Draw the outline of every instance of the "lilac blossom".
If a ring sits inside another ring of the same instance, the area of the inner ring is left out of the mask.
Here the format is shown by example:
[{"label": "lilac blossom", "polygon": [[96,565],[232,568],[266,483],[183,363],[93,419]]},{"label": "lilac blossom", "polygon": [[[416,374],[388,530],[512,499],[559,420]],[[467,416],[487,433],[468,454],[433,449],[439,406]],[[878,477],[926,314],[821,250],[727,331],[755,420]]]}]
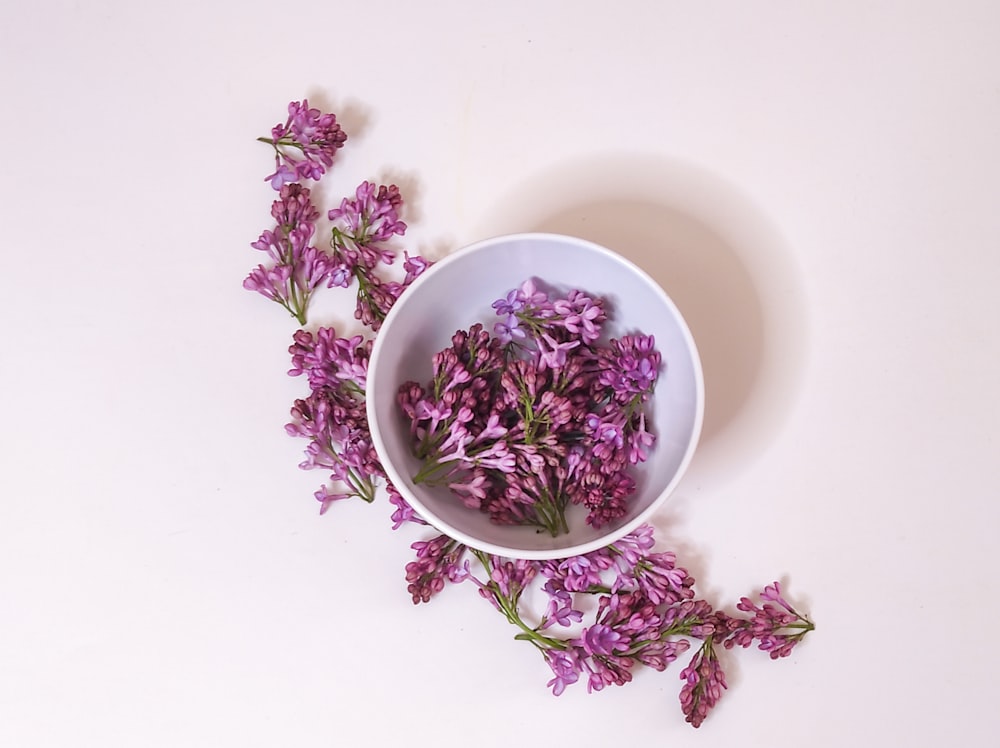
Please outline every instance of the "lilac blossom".
[{"label": "lilac blossom", "polygon": [[725,676],[714,650],[710,636],[681,673],[680,677],[684,682],[680,695],[680,702],[686,721],[696,728],[700,726],[709,712],[717,703],[727,685]]},{"label": "lilac blossom", "polygon": [[[753,619],[732,618],[715,609],[707,601],[694,598],[693,580],[686,570],[676,565],[675,553],[655,551],[652,527],[643,526],[611,545],[581,556],[543,561],[509,559],[473,550],[480,570],[464,567],[465,578],[473,582],[483,596],[519,630],[516,638],[530,642],[540,651],[553,676],[547,684],[558,697],[568,687],[583,680],[589,692],[631,682],[633,670],[642,665],[662,672],[690,648],[692,640],[702,640],[698,650],[679,674],[683,684],[680,694],[681,710],[688,722],[697,728],[718,702],[726,686],[725,673],[714,646],[745,630],[767,638],[772,625],[762,626],[762,618],[788,626],[785,614],[795,617],[802,636],[814,626],[787,603],[777,582],[767,586],[761,594],[765,607],[758,607],[744,598],[737,607],[742,611],[756,613]],[[522,612],[521,600],[527,589],[540,581],[549,601],[538,625],[531,625]],[[596,596],[597,611],[586,617],[574,601],[579,596]],[[434,591],[443,588],[447,576],[439,573],[430,587]],[[556,633],[584,622],[576,633]],[[420,544],[417,559],[429,552]],[[770,613],[764,609],[775,602],[784,613],[773,607]]]},{"label": "lilac blossom", "polygon": [[443,589],[446,583],[457,583],[463,581],[468,575],[468,564],[461,561],[467,547],[444,535],[440,535],[429,541],[417,541],[410,546],[416,551],[416,559],[406,566],[407,589],[415,603],[426,602]]},{"label": "lilac blossom", "polygon": [[316,495],[324,513],[334,501],[355,495],[369,502],[374,500],[375,480],[384,474],[371,440],[363,396],[372,341],[363,341],[362,337],[339,338],[333,328],[320,328],[315,334],[302,330],[296,332],[289,350],[292,360],[291,376],[306,375],[312,393],[306,398],[297,400],[291,412],[292,420],[286,427],[288,434],[310,439],[305,451],[306,458],[300,466],[304,469],[322,469],[328,471],[331,481],[342,486],[344,490],[331,490],[324,486]]},{"label": "lilac blossom", "polygon": [[760,593],[761,599],[765,601],[763,605],[757,605],[749,597],[743,597],[736,606],[739,611],[753,615],[749,619],[732,617],[720,611],[717,615],[717,625],[724,634],[723,644],[728,649],[738,646],[746,648],[756,643],[759,649],[768,653],[772,659],[787,657],[808,631],[813,630],[813,624],[788,604],[782,597],[780,583],[774,582]]},{"label": "lilac blossom", "polygon": [[330,245],[332,260],[328,275],[328,287],[349,288],[354,281],[358,283],[355,317],[374,331],[378,330],[389,310],[406,288],[432,264],[424,258],[404,252],[403,268],[406,274],[401,282],[383,279],[378,273],[379,267],[394,263],[396,253],[384,244],[394,236],[403,236],[407,226],[398,216],[404,200],[395,185],[377,185],[366,181],[357,186],[354,198],[344,198],[339,207],[329,211],[328,217],[333,223]]},{"label": "lilac blossom", "polygon": [[395,508],[391,516],[393,523],[392,529],[396,530],[408,523],[413,523],[421,525],[427,525],[426,521],[421,518],[415,511],[411,505],[405,500],[392,483],[391,481],[386,481],[386,488],[388,496],[390,502]]},{"label": "lilac blossom", "polygon": [[271,266],[262,264],[255,268],[244,281],[245,288],[259,293],[281,305],[303,325],[305,321],[307,308],[313,291],[326,281],[334,265],[329,256],[309,244],[315,231],[315,223],[319,215],[310,198],[310,191],[299,184],[294,183],[281,186],[278,199],[273,203],[271,213],[277,223],[273,229],[265,230],[251,246],[267,254]]},{"label": "lilac blossom", "polygon": [[262,137],[257,139],[273,146],[275,154],[275,171],[266,178],[275,190],[280,190],[289,183],[306,179],[319,180],[332,165],[336,151],[343,147],[347,137],[341,128],[334,114],[325,114],[309,106],[306,99],[300,102],[291,102],[288,106],[288,117],[284,124],[279,123],[272,128],[270,138]]}]

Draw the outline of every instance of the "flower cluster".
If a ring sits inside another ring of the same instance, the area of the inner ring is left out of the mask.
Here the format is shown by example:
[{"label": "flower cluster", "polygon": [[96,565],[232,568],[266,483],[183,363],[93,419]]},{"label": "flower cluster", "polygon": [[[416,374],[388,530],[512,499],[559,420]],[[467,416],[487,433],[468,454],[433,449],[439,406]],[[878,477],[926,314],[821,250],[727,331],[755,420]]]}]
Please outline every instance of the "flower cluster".
[{"label": "flower cluster", "polygon": [[496,323],[493,337],[479,324],[454,334],[451,347],[434,354],[432,379],[425,385],[410,381],[402,384],[396,400],[410,422],[416,454],[423,464],[413,481],[449,487],[467,507],[484,510],[494,523],[537,526],[555,536],[568,531],[566,511],[571,504],[586,508],[586,522],[597,528],[623,516],[636,485],[629,468],[645,460],[656,437],[646,428],[645,404],[654,390],[661,361],[652,336],[632,335],[600,345],[602,323],[606,320],[603,300],[573,289],[563,296],[544,292],[530,279],[492,305],[502,320]]},{"label": "flower cluster", "polygon": [[376,271],[379,264],[392,265],[396,253],[385,244],[391,237],[404,235],[407,226],[398,216],[404,200],[395,185],[376,185],[366,180],[357,187],[354,198],[344,198],[339,207],[327,211],[331,223],[329,250],[310,245],[321,213],[311,201],[310,190],[296,180],[319,180],[332,164],[335,153],[347,140],[334,115],[308,108],[308,101],[290,102],[288,122],[274,126],[271,138],[257,138],[275,148],[276,172],[267,178],[280,194],[270,210],[277,225],[263,232],[251,246],[266,253],[271,263],[257,266],[244,281],[244,288],[258,292],[282,306],[304,326],[311,295],[320,286],[349,288],[356,279],[358,283],[356,318],[376,332],[389,309],[405,288],[431,264],[423,258],[405,253],[404,280],[384,282]]},{"label": "flower cluster", "polygon": [[[433,357],[434,376],[427,386],[409,382],[398,395],[425,466],[417,479],[448,485],[465,505],[487,511],[496,520],[565,529],[565,504],[584,504],[595,527],[618,516],[633,485],[625,469],[646,459],[655,437],[646,428],[643,407],[654,388],[662,364],[651,337],[633,334],[600,346],[605,304],[576,289],[555,299],[530,281],[493,303],[499,318],[491,336],[480,324],[454,334],[451,347]],[[538,648],[553,677],[547,682],[555,696],[582,679],[590,692],[628,683],[639,665],[663,671],[697,641],[702,642],[681,673],[680,706],[687,722],[698,728],[727,687],[719,651],[755,645],[774,659],[787,656],[815,625],[786,602],[777,581],[763,589],[759,604],[744,596],[732,615],[694,597],[693,579],[670,552],[654,552],[653,529],[644,526],[609,546],[578,557],[547,561],[511,559],[472,550],[443,534],[411,544],[416,556],[405,568],[406,587],[414,603],[427,602],[447,585],[468,582],[519,630],[516,637]],[[290,103],[288,120],[261,140],[275,148],[275,172],[266,178],[279,193],[270,213],[276,223],[251,246],[267,254],[270,262],[253,270],[243,285],[282,305],[304,326],[310,297],[318,286],[349,288],[357,282],[355,316],[376,333],[391,305],[430,264],[423,258],[405,254],[402,281],[385,280],[380,272],[396,258],[386,242],[405,233],[398,188],[365,182],[326,215],[332,224],[328,251],[311,245],[320,215],[302,181],[323,177],[346,138],[333,114],[323,114],[303,101]],[[353,496],[372,503],[385,475],[372,446],[364,400],[372,338],[339,336],[331,326],[297,331],[292,338],[290,375],[306,377],[311,394],[293,404],[288,434],[310,439],[301,468],[327,470],[334,487],[325,485],[316,492],[323,514],[333,502]],[[390,482],[385,480],[394,530],[407,525],[426,525]],[[536,584],[547,600],[543,611],[527,611],[521,599]]]},{"label": "flower cluster", "polygon": [[[276,170],[267,178],[279,194],[270,211],[276,225],[262,233],[252,247],[267,254],[270,263],[257,266],[244,281],[244,287],[279,303],[304,326],[311,296],[318,287],[348,287],[355,278],[359,284],[357,318],[376,331],[395,298],[431,264],[419,256],[405,256],[406,276],[402,283],[384,283],[377,277],[376,266],[392,264],[396,254],[384,244],[391,236],[402,236],[407,228],[398,216],[403,201],[397,187],[362,182],[354,196],[327,213],[332,223],[328,251],[311,244],[320,215],[309,190],[297,180],[318,180],[326,173],[347,138],[334,116],[309,107],[305,100],[288,104],[288,121],[273,128],[270,138],[257,138],[274,147]],[[312,332],[298,330],[289,349],[292,360],[291,376],[306,375],[310,390],[308,397],[294,401],[286,431],[291,435],[310,439],[300,468],[327,470],[333,486],[323,485],[315,494],[323,514],[333,502],[351,497],[374,501],[377,479],[385,477],[372,444],[365,408],[366,369],[374,341],[358,335],[341,339],[333,327],[324,327]],[[390,495],[396,497],[395,525],[418,518],[389,484]]]},{"label": "flower cluster", "polygon": [[334,224],[331,243],[333,263],[328,286],[348,288],[355,279],[358,284],[355,317],[376,331],[399,295],[431,264],[425,258],[410,255],[404,251],[404,270],[406,274],[402,281],[384,281],[377,272],[380,264],[391,265],[396,255],[384,244],[395,235],[403,235],[407,225],[399,219],[398,214],[402,199],[396,186],[377,186],[366,181],[359,185],[353,199],[344,198],[339,208],[329,210],[328,217]]},{"label": "flower cluster", "polygon": [[267,254],[272,263],[267,266],[261,264],[250,273],[244,282],[244,288],[257,292],[278,303],[303,324],[310,298],[314,290],[328,278],[332,265],[330,257],[310,244],[319,214],[310,199],[310,190],[295,182],[281,186],[278,200],[273,203],[271,213],[277,223],[273,229],[265,230],[251,246]]},{"label": "flower cluster", "polygon": [[[755,614],[753,618],[734,617],[715,609],[707,601],[695,599],[692,576],[677,564],[674,553],[653,551],[654,541],[652,527],[644,526],[611,545],[579,557],[546,561],[509,559],[472,550],[482,569],[482,578],[461,561],[465,547],[443,536],[414,545],[419,559],[406,567],[414,602],[425,602],[450,582],[472,581],[485,599],[520,630],[516,637],[537,647],[553,676],[547,684],[557,696],[582,679],[590,692],[630,682],[635,668],[643,665],[661,672],[691,648],[691,640],[701,640],[701,645],[679,675],[683,683],[679,699],[686,720],[697,728],[720,699],[727,681],[715,646],[720,644],[726,649],[755,642],[775,658],[773,642],[780,637],[783,657],[815,626],[782,601],[787,613],[779,614],[769,604],[760,609],[744,597],[737,609]],[[544,612],[533,614],[522,609],[522,596],[534,584],[540,584],[548,600]],[[763,600],[776,601],[781,597],[777,581],[760,593]],[[596,611],[587,617],[583,600],[597,597]]]},{"label": "flower cluster", "polygon": [[325,484],[315,494],[323,514],[334,501],[356,496],[370,502],[375,499],[375,480],[384,475],[371,441],[365,407],[364,392],[368,363],[373,341],[363,342],[360,335],[347,339],[337,337],[334,328],[319,328],[315,334],[302,330],[296,332],[289,350],[293,364],[290,375],[306,375],[312,392],[307,398],[296,400],[291,412],[293,421],[285,426],[290,435],[308,438],[310,442],[305,451],[306,458],[299,466],[304,469],[321,469],[329,471],[331,481],[342,486],[342,490],[332,492]]},{"label": "flower cluster", "polygon": [[275,190],[280,190],[285,184],[307,179],[318,180],[332,165],[335,154],[344,144],[347,137],[341,128],[334,114],[325,114],[314,108],[310,108],[306,99],[301,102],[290,102],[288,106],[288,118],[284,124],[279,123],[272,128],[270,139],[262,136],[258,140],[272,145],[275,153],[275,172],[265,178]]}]

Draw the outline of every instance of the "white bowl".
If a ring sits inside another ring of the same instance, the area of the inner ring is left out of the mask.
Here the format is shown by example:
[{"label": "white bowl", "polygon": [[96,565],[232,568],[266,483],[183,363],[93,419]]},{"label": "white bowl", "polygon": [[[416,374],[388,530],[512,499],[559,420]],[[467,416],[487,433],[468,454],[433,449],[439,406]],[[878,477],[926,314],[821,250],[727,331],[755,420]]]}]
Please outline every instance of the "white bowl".
[{"label": "white bowl", "polygon": [[[528,559],[561,558],[586,553],[614,542],[650,518],[675,488],[692,457],[703,424],[704,388],[701,367],[694,341],[677,308],[661,288],[640,268],[604,247],[573,237],[538,233],[503,236],[475,243],[435,263],[404,292],[387,316],[374,342],[367,379],[367,413],[374,446],[390,481],[421,516],[440,531],[476,549],[503,556]],[[571,505],[566,511],[570,531],[554,538],[533,528],[495,525],[484,513],[465,507],[447,488],[413,484],[411,477],[420,467],[412,453],[409,425],[396,403],[397,389],[408,380],[426,383],[431,377],[433,354],[451,345],[451,335],[480,321],[490,333],[498,317],[490,305],[531,277],[564,292],[574,288],[606,300],[609,320],[603,326],[607,338],[638,332],[653,335],[664,363],[649,408],[656,441],[647,461],[632,469],[638,485],[625,516],[597,530],[585,523],[585,509]]]}]

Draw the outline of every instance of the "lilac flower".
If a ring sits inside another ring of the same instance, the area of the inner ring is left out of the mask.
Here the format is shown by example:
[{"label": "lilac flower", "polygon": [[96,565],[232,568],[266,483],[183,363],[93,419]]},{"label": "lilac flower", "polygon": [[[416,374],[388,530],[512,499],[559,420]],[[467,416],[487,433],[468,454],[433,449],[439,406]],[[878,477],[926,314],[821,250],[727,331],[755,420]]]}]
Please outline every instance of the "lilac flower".
[{"label": "lilac flower", "polygon": [[270,138],[257,138],[263,142],[271,144],[275,152],[275,172],[265,178],[275,190],[280,190],[290,182],[306,179],[318,180],[332,164],[336,151],[342,147],[347,138],[333,114],[323,114],[318,109],[310,108],[306,99],[301,102],[291,102],[288,107],[288,118],[284,124],[278,124],[272,129]]},{"label": "lilac flower", "polygon": [[402,202],[398,188],[394,185],[377,187],[374,183],[364,181],[357,187],[354,199],[344,198],[339,208],[330,210],[328,216],[329,220],[342,224],[341,232],[352,238],[355,243],[361,245],[371,245],[383,242],[395,235],[405,234],[406,224],[399,220],[397,211]]},{"label": "lilac flower", "polygon": [[548,296],[543,292],[538,289],[533,279],[528,279],[517,289],[515,298],[522,304],[522,308],[543,308],[549,304]]},{"label": "lilac flower", "polygon": [[662,357],[655,349],[654,336],[627,336],[611,341],[611,348],[601,352],[603,369],[600,378],[602,384],[613,389],[616,396],[622,402],[629,402],[638,396],[642,399],[648,398],[654,389]]},{"label": "lilac flower", "polygon": [[487,478],[484,473],[480,473],[474,476],[471,481],[467,480],[451,483],[447,485],[462,501],[467,507],[476,509],[480,508],[487,494],[486,489],[488,486]]},{"label": "lilac flower", "polygon": [[525,332],[520,326],[518,318],[514,315],[510,314],[501,322],[494,323],[494,332],[502,344],[506,345],[512,342],[514,338],[524,339],[526,336]]},{"label": "lilac flower", "polygon": [[404,250],[404,260],[403,267],[406,274],[403,283],[404,286],[408,286],[428,268],[433,264],[419,255],[411,255]]},{"label": "lilac flower", "polygon": [[251,246],[267,253],[274,266],[259,265],[244,282],[244,287],[257,292],[280,304],[303,325],[312,292],[326,280],[333,266],[330,257],[309,244],[314,232],[314,225],[319,213],[311,202],[309,190],[296,183],[282,185],[278,198],[272,205],[271,212],[277,223],[274,229],[265,230]]},{"label": "lilac flower", "polygon": [[466,550],[465,546],[444,535],[440,535],[429,541],[417,541],[410,546],[416,551],[416,560],[406,565],[406,581],[414,604],[429,601],[431,597],[441,591],[447,582],[456,583],[463,581],[468,575],[468,566],[460,561]]},{"label": "lilac flower", "polygon": [[277,191],[287,184],[296,181],[299,177],[295,169],[289,167],[287,164],[277,163],[277,167],[275,172],[265,178],[265,181],[269,181],[273,189]]},{"label": "lilac flower", "polygon": [[335,287],[348,288],[353,278],[351,268],[343,262],[338,262],[332,266],[330,271],[328,285],[331,288]]},{"label": "lilac flower", "polygon": [[578,681],[580,672],[579,663],[572,650],[549,649],[544,652],[545,660],[553,672],[555,677],[548,682],[546,686],[551,687],[555,696],[562,695],[567,685],[572,685]]},{"label": "lilac flower", "polygon": [[366,384],[368,362],[374,341],[370,339],[366,341],[359,334],[348,339],[337,337],[335,327],[319,328],[315,334],[302,330],[297,331],[293,337],[293,343],[289,348],[292,360],[292,368],[287,372],[291,377],[306,374],[312,389],[338,386],[342,383],[352,383],[357,393],[363,392]]},{"label": "lilac flower", "polygon": [[626,636],[606,625],[599,623],[587,628],[577,642],[590,655],[612,655],[616,651],[623,651],[628,649],[629,642]]},{"label": "lilac flower", "polygon": [[[652,528],[644,526],[618,543],[582,556],[546,561],[511,560],[473,550],[487,576],[480,580],[472,571],[468,577],[491,604],[519,629],[518,639],[530,640],[540,651],[554,676],[547,684],[556,696],[585,676],[588,691],[599,691],[608,686],[630,683],[633,669],[640,664],[662,671],[690,648],[690,639],[703,639],[702,645],[680,675],[683,684],[679,699],[686,720],[697,728],[727,689],[726,679],[714,648],[718,637],[727,637],[734,628],[751,622],[726,623],[727,617],[705,601],[692,599],[691,576],[677,565],[673,552],[654,553]],[[520,617],[519,600],[538,573],[546,580],[542,588],[550,600],[541,622],[533,628]],[[555,625],[566,626],[584,619],[582,612],[573,608],[573,596],[587,594],[598,596],[597,610],[578,634],[561,637],[553,633]],[[675,578],[667,586],[676,594],[653,599],[645,594],[642,577],[652,569],[665,574],[676,572]],[[608,594],[601,577],[602,571],[614,571],[618,576],[619,591]],[[767,602],[776,602],[782,591],[778,585],[769,585],[762,595]],[[741,600],[740,609],[754,609],[753,604]]]},{"label": "lilac flower", "polygon": [[514,289],[509,292],[505,298],[494,301],[492,306],[496,311],[497,315],[507,317],[513,316],[524,308],[525,304],[519,293],[518,289]]},{"label": "lilac flower", "polygon": [[583,620],[583,612],[572,608],[572,596],[563,590],[558,590],[551,592],[546,612],[539,630],[543,630],[555,624],[566,627]]},{"label": "lilac flower", "polygon": [[645,413],[640,413],[638,427],[631,431],[629,435],[628,446],[628,462],[633,465],[643,462],[647,459],[649,453],[649,449],[654,444],[656,439],[655,435],[647,430],[645,424]]},{"label": "lilac flower", "polygon": [[320,514],[324,514],[332,503],[349,498],[354,494],[346,493],[331,493],[326,486],[323,486],[315,492],[315,498],[321,503]]},{"label": "lilac flower", "polygon": [[579,334],[583,342],[587,344],[595,342],[599,339],[601,331],[601,323],[607,318],[602,304],[588,297],[581,292],[575,290],[570,292],[567,298],[568,305],[562,323],[570,333]]},{"label": "lilac flower", "polygon": [[[564,367],[567,361],[567,356],[568,352],[580,345],[580,341],[576,340],[561,343],[553,338],[547,333],[543,333],[540,339],[536,339],[537,348],[540,368],[560,369]],[[547,349],[542,343],[543,339],[548,346]]]},{"label": "lilac flower", "polygon": [[[753,614],[749,619],[731,617],[719,611],[716,616],[717,626],[726,633],[722,643],[728,650],[736,646],[747,647],[756,642],[759,650],[768,652],[772,660],[788,656],[805,635],[814,628],[813,623],[793,609],[782,597],[780,585],[776,582],[766,586],[760,597],[767,602],[760,607],[744,596],[736,606],[740,611]],[[778,602],[780,608],[769,603]]]},{"label": "lilac flower", "polygon": [[407,523],[414,523],[422,525],[427,524],[414,510],[410,505],[401,495],[391,482],[387,480],[386,487],[390,503],[396,508],[391,516],[393,523],[392,529],[396,530]]},{"label": "lilac flower", "polygon": [[694,656],[688,666],[681,671],[680,678],[685,682],[680,694],[680,701],[686,721],[696,728],[700,726],[709,712],[717,703],[727,686],[724,673],[719,663],[710,637]]},{"label": "lilac flower", "polygon": [[438,424],[452,415],[452,410],[448,407],[425,399],[416,404],[416,416],[418,420],[429,420],[428,430],[433,431],[437,428]]},{"label": "lilac flower", "polygon": [[306,458],[300,466],[304,469],[328,469],[332,481],[343,484],[345,489],[334,494],[324,489],[322,510],[326,511],[332,501],[342,498],[341,494],[359,497],[369,502],[374,501],[375,479],[382,476],[383,472],[369,434],[363,392],[371,341],[363,344],[360,335],[350,339],[338,339],[333,328],[321,328],[315,335],[301,330],[295,334],[293,344],[289,349],[292,359],[291,376],[306,374],[312,391],[308,398],[296,400],[291,412],[292,420],[286,427],[288,434],[311,439],[305,450]]}]

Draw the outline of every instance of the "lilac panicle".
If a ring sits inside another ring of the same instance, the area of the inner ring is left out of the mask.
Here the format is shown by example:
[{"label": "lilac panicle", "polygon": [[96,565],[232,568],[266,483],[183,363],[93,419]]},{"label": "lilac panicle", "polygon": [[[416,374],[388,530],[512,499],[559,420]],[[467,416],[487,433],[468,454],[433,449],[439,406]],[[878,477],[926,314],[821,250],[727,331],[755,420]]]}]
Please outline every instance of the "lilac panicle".
[{"label": "lilac panicle", "polygon": [[271,264],[267,266],[261,264],[250,273],[243,284],[246,289],[258,292],[282,306],[303,325],[306,320],[306,313],[313,291],[327,280],[333,267],[332,258],[309,244],[315,231],[315,223],[319,215],[310,198],[310,191],[296,182],[281,186],[278,199],[273,203],[271,213],[277,224],[273,229],[265,230],[251,246],[266,253]]},{"label": "lilac panicle", "polygon": [[332,165],[336,151],[343,147],[347,137],[341,128],[334,114],[325,114],[309,106],[305,99],[300,102],[291,102],[288,106],[288,117],[284,124],[279,123],[272,128],[270,138],[262,137],[257,140],[271,144],[275,153],[275,171],[264,179],[276,190],[280,190],[288,183],[307,179],[318,180]]},{"label": "lilac panicle", "polygon": [[[779,582],[773,582],[760,593],[761,599],[765,601],[763,605],[757,605],[749,597],[743,597],[736,607],[742,612],[752,614],[750,618],[731,617],[721,611],[717,613],[717,627],[726,634],[721,643],[728,649],[738,646],[746,648],[756,643],[759,649],[768,653],[772,659],[787,657],[808,632],[814,630],[814,624],[806,617],[797,612],[783,599]],[[772,602],[779,603],[776,607]]]},{"label": "lilac panicle", "polygon": [[[328,218],[338,225],[338,231],[352,239],[356,244],[367,246],[385,242],[395,235],[404,235],[407,226],[398,218],[398,210],[402,204],[402,198],[396,185],[379,186],[364,180],[357,188],[354,199],[343,198],[340,207],[329,211]],[[373,262],[368,269],[375,268]]]},{"label": "lilac panicle", "polygon": [[[634,668],[643,665],[662,672],[690,647],[691,640],[702,640],[699,648],[679,676],[684,683],[679,698],[686,721],[698,728],[728,686],[714,645],[732,638],[734,633],[761,622],[739,621],[713,609],[707,601],[694,599],[692,576],[677,564],[672,552],[654,552],[653,528],[644,525],[612,545],[580,556],[542,561],[511,560],[474,550],[485,576],[481,579],[470,571],[468,577],[479,588],[480,594],[520,630],[516,638],[531,642],[540,651],[553,676],[547,684],[558,697],[569,686],[584,679],[590,692],[630,682]],[[548,597],[548,605],[538,625],[532,627],[521,614],[520,600],[535,579],[543,580],[541,589]],[[785,614],[799,616],[783,598],[780,586],[774,582],[761,593],[765,608],[758,608],[744,598],[738,607],[774,620],[778,609],[765,610],[769,602],[777,603]],[[597,596],[597,612],[585,617],[574,600],[583,595]],[[583,622],[577,633],[560,636],[557,630]],[[811,624],[802,623],[801,634],[813,629]]]},{"label": "lilac panicle", "polygon": [[315,496],[321,503],[321,513],[326,511],[332,502],[355,495],[369,502],[374,501],[375,481],[384,474],[370,437],[364,398],[367,368],[373,341],[357,336],[348,339],[338,338],[333,328],[321,328],[314,334],[302,329],[296,332],[289,350],[292,360],[291,376],[306,375],[312,393],[306,398],[297,400],[291,412],[292,420],[285,428],[289,434],[310,439],[302,469],[327,469],[332,481],[343,486],[345,490],[331,491],[324,487]]},{"label": "lilac panicle", "polygon": [[356,280],[358,284],[355,317],[374,331],[378,330],[389,311],[402,292],[432,264],[420,256],[404,253],[404,266],[405,276],[402,282],[385,280],[378,275],[379,266],[393,264],[396,254],[384,244],[394,236],[403,236],[407,225],[398,217],[403,200],[396,185],[378,185],[365,181],[357,187],[354,198],[344,198],[339,207],[329,211],[328,217],[333,223],[331,243],[332,261],[328,277],[328,286],[347,288]]},{"label": "lilac panicle", "polygon": [[429,541],[417,541],[410,546],[416,551],[416,559],[406,565],[407,590],[411,595],[414,604],[430,601],[431,597],[441,591],[447,582],[456,583],[466,580],[469,572],[467,562],[463,563],[462,559],[467,547],[445,535],[439,535]]},{"label": "lilac panicle", "polygon": [[712,638],[708,637],[689,663],[680,673],[680,677],[684,682],[680,695],[680,702],[686,721],[696,728],[700,726],[711,709],[716,705],[727,685],[723,671],[714,650]]}]

